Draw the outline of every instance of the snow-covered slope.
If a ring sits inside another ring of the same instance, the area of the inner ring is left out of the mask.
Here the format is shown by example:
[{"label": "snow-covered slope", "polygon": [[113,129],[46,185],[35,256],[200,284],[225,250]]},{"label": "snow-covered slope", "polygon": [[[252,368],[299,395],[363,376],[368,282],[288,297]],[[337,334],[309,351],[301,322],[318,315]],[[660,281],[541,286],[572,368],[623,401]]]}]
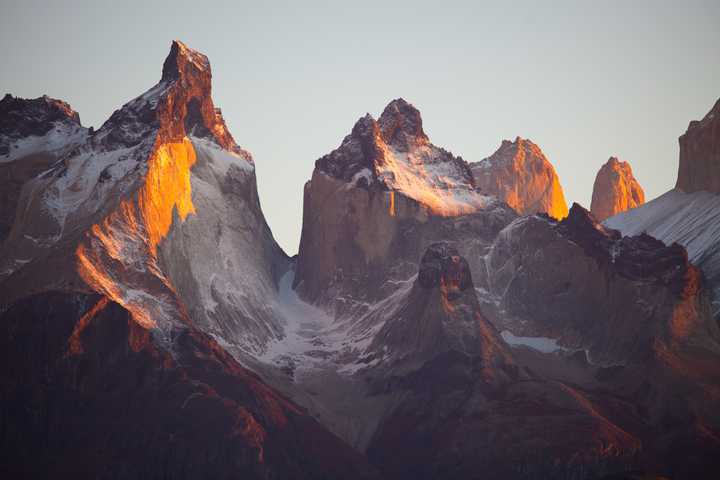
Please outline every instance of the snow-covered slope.
[{"label": "snow-covered slope", "polygon": [[669,245],[676,242],[684,246],[688,253],[689,260],[703,271],[714,293],[713,302],[714,317],[720,316],[720,195],[704,191],[685,193],[677,189],[674,189],[638,208],[617,215],[608,219],[603,223],[608,227],[619,230],[625,235],[635,235],[645,232]]}]

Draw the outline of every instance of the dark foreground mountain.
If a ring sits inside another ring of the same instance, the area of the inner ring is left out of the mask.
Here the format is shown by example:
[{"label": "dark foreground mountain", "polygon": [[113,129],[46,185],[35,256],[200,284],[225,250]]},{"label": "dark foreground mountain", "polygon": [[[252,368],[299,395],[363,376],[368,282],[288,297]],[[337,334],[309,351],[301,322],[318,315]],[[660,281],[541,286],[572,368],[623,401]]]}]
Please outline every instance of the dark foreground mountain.
[{"label": "dark foreground mountain", "polygon": [[306,478],[310,479],[377,478],[360,454],[347,447],[300,408],[276,393],[254,374],[242,367],[208,335],[190,327],[174,330],[172,348],[162,344],[123,307],[104,296],[48,292],[19,301],[0,316],[0,379],[1,410],[0,471],[5,478],[185,478]]}]

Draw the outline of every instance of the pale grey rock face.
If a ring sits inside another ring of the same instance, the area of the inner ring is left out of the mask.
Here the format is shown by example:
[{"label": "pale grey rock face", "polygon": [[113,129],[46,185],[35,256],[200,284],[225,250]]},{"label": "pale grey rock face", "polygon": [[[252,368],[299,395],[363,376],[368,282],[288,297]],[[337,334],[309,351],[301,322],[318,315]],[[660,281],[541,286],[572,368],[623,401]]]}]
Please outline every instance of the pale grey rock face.
[{"label": "pale grey rock face", "polygon": [[284,336],[281,318],[273,299],[277,297],[277,285],[280,278],[289,268],[290,260],[276,243],[262,213],[257,192],[254,165],[242,155],[230,152],[207,140],[192,139],[197,158],[190,177],[195,214],[189,216],[183,221],[175,220],[167,238],[160,245],[160,264],[187,307],[189,316],[197,326],[216,337],[241,358],[253,357],[263,353],[268,342]]},{"label": "pale grey rock face", "polygon": [[[534,216],[518,219],[500,233],[486,258],[489,294],[486,298],[486,311],[496,325],[517,335],[557,339],[560,345],[572,349],[586,351],[589,359],[599,365],[624,365],[647,354],[656,339],[670,340],[676,337],[690,337],[714,350],[719,332],[711,317],[708,299],[702,288],[701,273],[688,262],[685,250],[679,245],[667,246],[650,236],[622,237],[619,232],[604,228],[586,211],[575,203],[568,218],[558,223],[546,217]],[[686,331],[679,332],[675,324],[685,315]]]},{"label": "pale grey rock face", "polygon": [[[235,348],[234,354],[260,354],[269,341],[283,335],[273,298],[277,296],[277,281],[288,268],[289,260],[274,241],[260,209],[252,157],[235,144],[211,98],[211,73],[206,57],[174,41],[160,83],[114,112],[97,132],[64,132],[52,146],[63,153],[62,160],[23,184],[16,221],[0,255],[0,283],[4,284],[0,305],[6,305],[26,294],[49,289],[75,289],[103,293],[132,312],[137,321],[172,343],[171,331],[190,322]],[[23,146],[47,148],[47,140]],[[68,114],[67,125],[74,126],[78,118]],[[41,274],[50,267],[54,275]],[[46,135],[57,134],[53,126]]]}]

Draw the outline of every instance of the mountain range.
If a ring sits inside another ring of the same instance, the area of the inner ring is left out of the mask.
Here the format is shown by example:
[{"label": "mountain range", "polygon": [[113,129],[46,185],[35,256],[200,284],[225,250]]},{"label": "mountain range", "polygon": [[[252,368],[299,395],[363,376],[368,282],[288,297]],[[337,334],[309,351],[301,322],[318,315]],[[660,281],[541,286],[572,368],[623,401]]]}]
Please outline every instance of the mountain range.
[{"label": "mountain range", "polygon": [[495,154],[472,163],[429,141],[418,109],[403,99],[392,100],[377,119],[368,114],[359,118],[336,149],[316,160],[312,177],[305,183],[301,240],[297,256],[289,257],[276,242],[260,207],[253,156],[237,144],[212,98],[212,70],[206,56],[174,40],[157,84],[116,110],[99,129],[85,128],[70,104],[51,98],[23,99],[7,94],[0,103],[0,472],[4,477],[334,479],[530,479],[717,478],[720,468],[720,101],[680,138],[679,175],[675,188],[649,203],[629,164],[612,157],[597,173],[590,212],[575,202],[568,208],[557,172],[539,146],[527,139],[503,140]]}]

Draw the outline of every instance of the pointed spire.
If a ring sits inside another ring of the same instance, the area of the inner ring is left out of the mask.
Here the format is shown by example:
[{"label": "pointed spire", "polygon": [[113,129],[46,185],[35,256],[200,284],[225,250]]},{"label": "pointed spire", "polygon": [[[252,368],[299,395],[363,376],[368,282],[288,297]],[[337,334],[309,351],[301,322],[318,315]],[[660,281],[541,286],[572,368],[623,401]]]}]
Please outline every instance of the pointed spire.
[{"label": "pointed spire", "polygon": [[410,143],[420,143],[427,142],[428,138],[423,130],[421,114],[413,105],[401,98],[398,98],[389,103],[383,112],[378,121],[383,138],[386,142],[401,148],[406,149]]},{"label": "pointed spire", "polygon": [[196,75],[201,74],[210,75],[210,65],[206,56],[188,47],[182,42],[178,40],[173,40],[170,51],[164,62],[161,81],[171,81],[176,80],[186,74],[192,74]]}]

